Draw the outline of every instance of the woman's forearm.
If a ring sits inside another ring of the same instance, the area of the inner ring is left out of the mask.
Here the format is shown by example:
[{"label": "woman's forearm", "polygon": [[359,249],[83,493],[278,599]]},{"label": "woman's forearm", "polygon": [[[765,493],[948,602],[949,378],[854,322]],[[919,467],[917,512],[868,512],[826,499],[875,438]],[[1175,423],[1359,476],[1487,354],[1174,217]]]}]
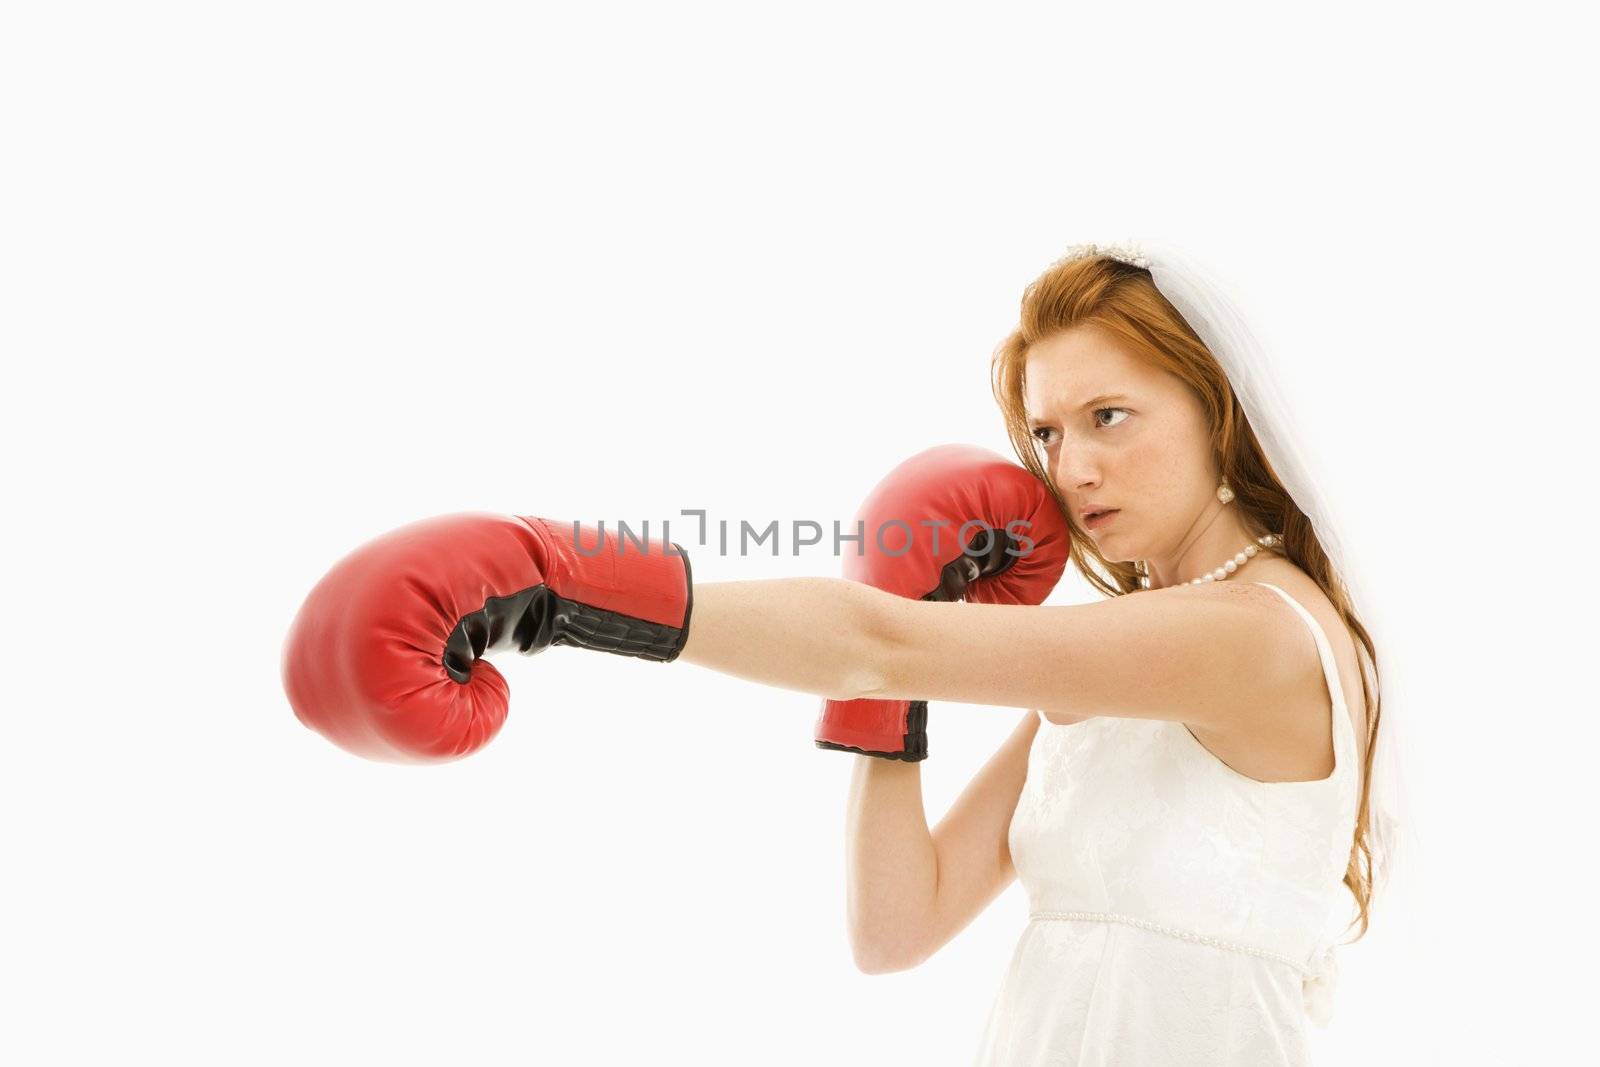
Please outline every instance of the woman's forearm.
[{"label": "woman's forearm", "polygon": [[904,970],[919,964],[925,954],[938,890],[937,851],[925,812],[919,763],[888,760],[858,754],[852,776],[846,818],[847,915],[852,949],[858,968],[868,973]]},{"label": "woman's forearm", "polygon": [[885,635],[872,605],[872,597],[884,595],[864,585],[839,578],[805,577],[695,584],[688,637],[679,659],[758,683],[835,699],[851,699],[875,687]]}]

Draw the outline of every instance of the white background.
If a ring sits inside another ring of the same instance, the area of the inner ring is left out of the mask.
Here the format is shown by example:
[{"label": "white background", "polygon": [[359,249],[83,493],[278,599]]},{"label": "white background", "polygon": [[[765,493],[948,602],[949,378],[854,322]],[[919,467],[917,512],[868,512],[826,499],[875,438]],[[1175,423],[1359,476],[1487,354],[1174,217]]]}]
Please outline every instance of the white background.
[{"label": "white background", "polygon": [[[362,763],[297,724],[279,688],[278,649],[300,599],[335,557],[411,518],[464,509],[638,521],[703,507],[715,518],[846,520],[878,476],[921,447],[959,440],[1007,450],[986,374],[1025,284],[1070,243],[1142,235],[1176,240],[1230,274],[1265,313],[1352,537],[1383,583],[1425,780],[1426,889],[1385,931],[1346,951],[1334,1025],[1314,1034],[1320,1064],[1548,1062],[1590,1047],[1594,743],[1589,502],[1594,444],[1592,60],[1564,5],[1236,7],[884,5],[520,5],[310,3],[9,5],[0,32],[6,584],[0,1058],[15,1063],[967,1063],[1027,911],[1019,884],[920,969],[877,977],[854,970],[844,929],[843,812],[852,756],[813,747],[814,699],[704,672],[568,650],[498,664],[514,685],[511,722],[487,750],[446,767]],[[1018,720],[1016,709],[935,705],[923,781],[934,821]],[[698,581],[836,574],[837,559],[814,547],[793,558],[692,555]]]}]

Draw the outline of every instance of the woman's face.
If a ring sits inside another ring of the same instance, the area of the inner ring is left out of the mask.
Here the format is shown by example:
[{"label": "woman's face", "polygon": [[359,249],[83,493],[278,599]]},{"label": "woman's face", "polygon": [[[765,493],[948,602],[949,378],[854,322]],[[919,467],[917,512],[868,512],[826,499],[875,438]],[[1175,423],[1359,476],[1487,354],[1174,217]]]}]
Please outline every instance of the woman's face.
[{"label": "woman's face", "polygon": [[[1116,562],[1171,558],[1178,553],[1221,482],[1211,451],[1207,421],[1201,404],[1181,380],[1128,354],[1114,335],[1094,325],[1080,325],[1032,345],[1026,359],[1024,400],[1031,433],[1042,447],[1044,462],[1077,521],[1105,559]],[[1116,514],[1091,524],[1085,523],[1084,508],[1090,504],[1117,509]]]}]

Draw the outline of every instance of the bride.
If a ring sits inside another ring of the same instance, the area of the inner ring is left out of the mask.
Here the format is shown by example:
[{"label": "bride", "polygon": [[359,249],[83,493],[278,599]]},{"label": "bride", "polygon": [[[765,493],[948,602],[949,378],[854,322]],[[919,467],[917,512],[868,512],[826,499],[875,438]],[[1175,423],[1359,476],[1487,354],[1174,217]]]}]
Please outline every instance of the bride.
[{"label": "bride", "polygon": [[994,354],[994,389],[1018,457],[1050,491],[1071,524],[1073,561],[1107,600],[1076,606],[948,605],[810,578],[698,585],[683,659],[763,683],[851,699],[949,701],[1030,709],[933,831],[926,826],[917,756],[857,757],[848,819],[851,937],[858,965],[870,974],[912,968],[943,947],[1019,876],[1031,908],[981,1042],[979,1064],[1305,1063],[1305,1020],[1328,1022],[1338,911],[1366,932],[1377,870],[1370,795],[1381,713],[1376,649],[1356,610],[1331,521],[1299,454],[1260,350],[1224,288],[1175,250],[1148,245],[1078,246],[1025,289],[1018,326]]}]

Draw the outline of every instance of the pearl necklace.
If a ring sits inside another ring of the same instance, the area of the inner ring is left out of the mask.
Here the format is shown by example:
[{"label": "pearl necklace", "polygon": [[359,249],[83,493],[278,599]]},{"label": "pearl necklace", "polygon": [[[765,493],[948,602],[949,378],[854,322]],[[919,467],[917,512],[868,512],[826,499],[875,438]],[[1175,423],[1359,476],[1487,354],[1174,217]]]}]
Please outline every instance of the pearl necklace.
[{"label": "pearl necklace", "polygon": [[[1264,548],[1271,548],[1281,544],[1281,538],[1275,534],[1270,533],[1262,535],[1219,567],[1185,584],[1198,585],[1224,580],[1255,556]],[[1149,578],[1147,574],[1140,574],[1142,588],[1149,590]]]}]

